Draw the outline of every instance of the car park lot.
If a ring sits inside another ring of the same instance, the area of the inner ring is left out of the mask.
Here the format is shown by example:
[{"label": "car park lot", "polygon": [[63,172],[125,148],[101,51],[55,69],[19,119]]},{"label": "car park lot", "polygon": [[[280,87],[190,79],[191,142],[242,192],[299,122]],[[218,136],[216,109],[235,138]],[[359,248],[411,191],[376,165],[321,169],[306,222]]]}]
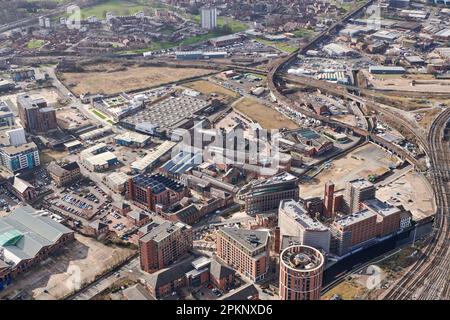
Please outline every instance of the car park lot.
[{"label": "car park lot", "polygon": [[20,201],[17,197],[10,192],[4,185],[0,185],[0,217],[6,215],[18,205],[19,205]]},{"label": "car park lot", "polygon": [[104,213],[111,207],[111,201],[110,197],[90,180],[84,180],[76,183],[65,189],[60,190],[54,189],[55,193],[48,197],[48,201],[52,209],[59,212],[64,215],[67,215],[75,219],[80,218],[88,220],[92,219],[97,215]]}]

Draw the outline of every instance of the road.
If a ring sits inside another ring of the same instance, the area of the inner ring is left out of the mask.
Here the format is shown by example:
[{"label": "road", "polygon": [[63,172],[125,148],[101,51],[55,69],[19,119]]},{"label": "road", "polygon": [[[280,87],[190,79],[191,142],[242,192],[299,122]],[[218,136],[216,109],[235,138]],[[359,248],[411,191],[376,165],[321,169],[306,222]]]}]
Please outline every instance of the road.
[{"label": "road", "polygon": [[70,92],[58,78],[56,75],[55,68],[54,66],[48,66],[43,68],[44,72],[47,73],[52,80],[52,84],[60,93],[64,98],[70,100],[66,108],[72,108],[72,107],[76,108],[84,115],[95,123],[101,123],[102,125],[112,127],[114,132],[118,133],[122,131],[121,129],[113,125],[106,120],[98,117],[93,113],[89,111],[89,106],[83,104],[80,99],[79,99]]}]

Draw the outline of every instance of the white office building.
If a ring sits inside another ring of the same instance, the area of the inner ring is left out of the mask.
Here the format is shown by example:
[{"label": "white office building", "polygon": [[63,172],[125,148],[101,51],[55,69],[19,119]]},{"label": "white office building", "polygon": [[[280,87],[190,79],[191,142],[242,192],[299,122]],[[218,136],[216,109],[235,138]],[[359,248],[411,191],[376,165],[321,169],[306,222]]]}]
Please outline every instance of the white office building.
[{"label": "white office building", "polygon": [[18,146],[24,144],[28,143],[27,142],[25,134],[25,130],[21,127],[19,128],[17,128],[6,131],[6,135],[8,136],[10,144],[13,146]]},{"label": "white office building", "polygon": [[280,203],[278,215],[278,225],[280,229],[280,233],[281,237],[293,237],[300,244],[310,246],[317,249],[321,249],[328,253],[330,249],[331,233],[329,229],[319,221],[309,216],[306,208],[296,201],[292,200],[282,200]]},{"label": "white office building", "polygon": [[208,30],[212,30],[216,28],[217,26],[217,9],[215,8],[202,8],[201,11],[201,24],[202,28]]}]

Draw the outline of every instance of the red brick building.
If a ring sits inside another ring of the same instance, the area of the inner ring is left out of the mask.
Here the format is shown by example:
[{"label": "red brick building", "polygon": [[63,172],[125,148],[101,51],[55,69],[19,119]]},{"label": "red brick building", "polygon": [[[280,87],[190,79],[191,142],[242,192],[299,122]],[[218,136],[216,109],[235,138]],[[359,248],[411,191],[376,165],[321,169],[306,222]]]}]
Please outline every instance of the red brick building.
[{"label": "red brick building", "polygon": [[216,244],[217,250],[216,254],[220,261],[222,261],[252,281],[256,282],[265,278],[269,265],[269,231],[250,230],[235,228],[230,228],[222,227],[217,233]]},{"label": "red brick building", "polygon": [[187,188],[179,182],[159,174],[149,175],[142,174],[129,179],[126,192],[127,198],[135,202],[135,204],[146,208],[156,212],[181,200],[185,196],[187,195]]},{"label": "red brick building", "polygon": [[156,226],[149,232],[139,239],[140,261],[141,269],[147,272],[151,273],[164,268],[174,263],[189,252],[193,246],[193,236],[191,227],[181,222],[174,223],[166,221]]},{"label": "red brick building", "polygon": [[280,268],[279,295],[281,300],[320,300],[320,294],[322,286],[322,281],[324,262],[324,258],[320,251],[312,247],[300,245],[294,245],[283,250],[280,256]]}]

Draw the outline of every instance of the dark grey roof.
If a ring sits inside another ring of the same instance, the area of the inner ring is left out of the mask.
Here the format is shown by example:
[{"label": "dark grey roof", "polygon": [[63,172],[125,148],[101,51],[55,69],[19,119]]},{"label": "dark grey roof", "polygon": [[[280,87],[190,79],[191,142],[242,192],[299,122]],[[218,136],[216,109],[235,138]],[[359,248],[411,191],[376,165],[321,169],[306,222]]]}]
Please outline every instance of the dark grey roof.
[{"label": "dark grey roof", "polygon": [[165,285],[170,283],[175,280],[182,278],[185,274],[193,269],[191,262],[194,260],[191,258],[183,261],[173,266],[152,274],[148,282],[148,285],[154,288],[158,288]]},{"label": "dark grey roof", "polygon": [[234,274],[236,272],[231,268],[221,264],[217,260],[213,259],[210,264],[210,273],[214,278],[218,279],[222,279],[229,276],[230,274]]},{"label": "dark grey roof", "polygon": [[96,230],[100,230],[106,227],[107,229],[108,225],[104,223],[97,219],[98,220],[93,221],[88,225]]},{"label": "dark grey roof", "polygon": [[145,219],[145,218],[150,216],[150,214],[144,211],[132,211],[127,214],[127,216],[134,219],[135,220],[140,221]]},{"label": "dark grey roof", "polygon": [[152,229],[152,230],[139,239],[140,242],[147,242],[152,240],[156,242],[160,242],[171,234],[180,229],[182,229],[191,228],[191,227],[181,222],[177,222],[175,223],[167,221],[166,221]]},{"label": "dark grey roof", "polygon": [[220,230],[236,241],[248,250],[253,251],[261,248],[266,246],[268,241],[269,233],[268,231],[252,230],[237,228],[222,227]]},{"label": "dark grey roof", "polygon": [[0,259],[0,270],[3,269],[8,268],[9,266],[7,263]]},{"label": "dark grey roof", "polygon": [[228,293],[220,298],[218,299],[221,300],[249,300],[249,297],[252,297],[258,294],[258,292],[256,288],[253,284],[250,283],[234,290],[234,291]]}]

